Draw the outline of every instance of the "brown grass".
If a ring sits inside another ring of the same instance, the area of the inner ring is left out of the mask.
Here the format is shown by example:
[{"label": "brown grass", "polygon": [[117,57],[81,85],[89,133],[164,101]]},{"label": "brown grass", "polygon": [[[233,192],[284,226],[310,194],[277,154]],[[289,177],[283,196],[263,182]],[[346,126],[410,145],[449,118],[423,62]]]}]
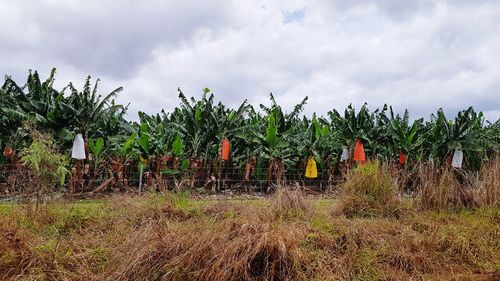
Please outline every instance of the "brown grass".
[{"label": "brown grass", "polygon": [[420,168],[419,174],[420,188],[417,200],[418,204],[421,209],[435,210],[454,209],[458,209],[467,207],[471,207],[475,205],[474,200],[473,188],[460,183],[457,179],[457,172],[453,170],[445,168],[443,170],[437,171],[432,167],[423,165]]},{"label": "brown grass", "polygon": [[398,189],[386,166],[376,161],[361,165],[347,173],[346,180],[341,187],[340,204],[333,209],[333,214],[342,214],[349,218],[354,217],[394,216],[397,217],[401,214],[401,208],[400,201],[398,197]]},{"label": "brown grass", "polygon": [[285,229],[261,222],[240,224],[236,223],[224,223],[220,225],[212,226],[201,222],[196,225],[180,226],[173,228],[163,224],[148,224],[133,234],[124,244],[127,251],[125,255],[119,255],[115,257],[118,267],[113,270],[113,279],[120,280],[294,280],[298,273],[298,262],[296,236],[292,235]]},{"label": "brown grass", "polygon": [[298,186],[294,188],[292,187],[282,187],[278,188],[274,195],[270,199],[271,203],[269,208],[271,216],[275,218],[281,218],[306,215],[311,212],[311,207],[305,200],[302,193],[302,190]]},{"label": "brown grass", "polygon": [[[0,204],[0,280],[411,280],[498,280],[500,253],[500,212],[498,206],[459,211],[408,211],[399,220],[389,219],[383,216],[350,218],[329,216],[329,210],[335,201],[331,200],[329,204],[313,205],[296,190],[289,190],[282,194],[276,194],[273,200],[256,202],[243,200],[201,201],[191,200],[181,195],[152,196],[147,199],[139,198],[115,197],[101,204],[89,203],[46,205],[37,217],[29,217],[22,206],[16,205],[6,210]],[[299,211],[308,215],[274,217],[268,214],[275,208],[281,214]]]},{"label": "brown grass", "polygon": [[478,175],[468,172],[444,168],[439,171],[429,165],[421,165],[419,168],[419,193],[417,197],[418,206],[422,209],[433,210],[456,210],[466,208],[474,208],[480,206],[498,206],[500,203],[500,156],[485,163]]},{"label": "brown grass", "polygon": [[0,276],[15,276],[23,273],[23,268],[28,267],[32,259],[30,252],[29,242],[31,238],[30,235],[21,229],[16,228],[11,222],[0,219]]},{"label": "brown grass", "polygon": [[491,160],[484,164],[480,172],[479,177],[475,184],[474,197],[477,204],[481,206],[496,206],[500,205],[500,156],[496,156],[495,158]]}]

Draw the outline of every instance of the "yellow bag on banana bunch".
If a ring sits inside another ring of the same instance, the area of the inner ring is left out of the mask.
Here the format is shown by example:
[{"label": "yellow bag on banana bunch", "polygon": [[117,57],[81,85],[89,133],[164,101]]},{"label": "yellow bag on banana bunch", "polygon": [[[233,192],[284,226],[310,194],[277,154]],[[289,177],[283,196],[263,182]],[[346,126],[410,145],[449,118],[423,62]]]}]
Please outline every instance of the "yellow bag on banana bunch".
[{"label": "yellow bag on banana bunch", "polygon": [[305,173],[305,177],[310,178],[317,178],[318,174],[317,171],[317,167],[316,162],[312,156],[308,161],[307,164]]}]

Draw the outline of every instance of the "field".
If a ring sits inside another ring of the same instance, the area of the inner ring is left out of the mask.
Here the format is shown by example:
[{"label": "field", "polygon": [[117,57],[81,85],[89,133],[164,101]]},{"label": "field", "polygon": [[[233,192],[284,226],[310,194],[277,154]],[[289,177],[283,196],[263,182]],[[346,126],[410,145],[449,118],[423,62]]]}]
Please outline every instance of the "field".
[{"label": "field", "polygon": [[378,280],[500,280],[500,120],[486,120],[483,113],[470,107],[449,118],[441,108],[426,117],[411,116],[407,110],[397,113],[389,104],[370,111],[366,103],[357,110],[350,104],[342,112],[334,108],[324,116],[302,114],[308,96],[287,112],[270,93],[268,102],[254,107],[245,100],[236,109],[216,102],[214,94],[206,87],[201,95],[189,98],[179,89],[179,107],[151,115],[140,111],[135,122],[125,119],[128,105],[120,105],[115,99],[122,87],[105,94],[98,93],[98,79],[93,83],[89,75],[80,91],[71,83],[62,89],[54,89],[55,72],[54,68],[46,80],[30,70],[26,84],[16,82],[7,75],[0,91],[0,201],[9,200],[16,203],[0,203],[0,280]]},{"label": "field", "polygon": [[500,207],[487,207],[455,211],[417,211],[410,199],[404,199],[398,216],[349,217],[335,213],[340,199],[316,197],[303,197],[299,191],[280,191],[272,197],[252,200],[237,198],[215,200],[203,198],[195,199],[187,193],[152,194],[140,197],[122,195],[104,199],[83,201],[52,201],[42,205],[36,213],[32,204],[0,204],[0,279],[29,280],[500,280]]}]

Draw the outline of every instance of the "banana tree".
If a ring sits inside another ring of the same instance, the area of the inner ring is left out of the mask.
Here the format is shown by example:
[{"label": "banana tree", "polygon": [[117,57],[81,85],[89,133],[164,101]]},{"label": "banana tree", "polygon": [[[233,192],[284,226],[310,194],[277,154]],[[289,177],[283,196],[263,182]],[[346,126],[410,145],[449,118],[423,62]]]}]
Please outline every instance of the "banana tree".
[{"label": "banana tree", "polygon": [[22,119],[17,117],[17,116],[11,112],[17,112],[13,109],[15,102],[13,96],[8,93],[7,89],[8,85],[4,84],[0,90],[0,100],[3,102],[0,105],[0,163],[6,162],[8,158],[12,155],[13,144],[11,143],[12,137],[20,126]]},{"label": "banana tree", "polygon": [[[68,86],[71,93],[66,102],[61,105],[72,119],[67,121],[75,123],[74,128],[83,135],[85,146],[88,147],[88,141],[89,137],[99,136],[109,137],[109,135],[102,135],[108,133],[100,131],[100,126],[115,118],[122,117],[126,108],[122,105],[114,103],[114,98],[124,89],[121,87],[117,88],[106,95],[104,97],[96,92],[100,81],[98,78],[92,88],[91,81],[91,77],[88,76],[83,86],[83,90],[79,92],[71,82]],[[88,157],[88,149],[86,147],[86,156]]]},{"label": "banana tree", "polygon": [[169,149],[174,140],[177,135],[175,131],[168,125],[168,116],[164,113],[151,116],[139,111],[140,123],[136,125],[138,133],[138,140],[137,138],[138,147],[141,152],[142,162],[152,173],[148,172],[148,183],[151,185],[156,185],[163,186],[163,171],[168,163],[173,161],[172,151]]},{"label": "banana tree", "polygon": [[52,87],[55,80],[55,67],[48,78],[43,83],[37,72],[33,72],[30,70],[26,84],[21,87],[9,77],[7,77],[0,93],[2,98],[3,104],[0,108],[3,116],[0,121],[3,126],[7,126],[15,128],[19,128],[22,122],[30,120],[40,130],[48,130],[53,132],[59,144],[68,145],[73,136],[67,122],[67,117],[62,106],[66,100],[63,94]]},{"label": "banana tree", "polygon": [[103,152],[107,155],[107,157],[111,163],[111,175],[117,179],[118,188],[128,188],[129,179],[135,180],[136,170],[138,161],[141,157],[141,152],[140,145],[138,142],[138,133],[136,132],[129,135],[118,135],[107,138],[108,144]]},{"label": "banana tree", "polygon": [[216,139],[216,131],[212,117],[213,105],[213,94],[210,94],[210,90],[205,88],[201,99],[198,101],[193,98],[192,97],[190,102],[179,88],[178,90],[181,103],[180,108],[176,108],[170,116],[170,120],[169,124],[180,134],[185,142],[186,148],[186,153],[193,159],[206,159],[214,142]]},{"label": "banana tree", "polygon": [[439,109],[436,115],[432,114],[431,119],[426,125],[427,129],[424,145],[427,149],[431,159],[436,162],[441,162],[445,160],[449,162],[454,151],[459,150],[463,151],[468,159],[469,167],[475,170],[480,168],[481,163],[486,157],[487,147],[489,147],[487,134],[484,128],[484,117],[482,112],[477,112],[471,107],[466,110],[460,111],[457,115],[454,120],[448,120],[445,115],[442,109]]},{"label": "banana tree", "polygon": [[370,113],[365,102],[357,114],[354,107],[350,104],[345,110],[343,116],[335,109],[327,113],[329,114],[330,120],[330,124],[331,130],[335,132],[338,137],[337,141],[343,146],[348,148],[352,152],[354,145],[357,140],[363,141],[363,143],[368,144],[368,148],[373,148],[376,144],[376,140],[372,137],[377,134],[373,133],[376,129],[375,124],[377,111]]},{"label": "banana tree", "polygon": [[399,152],[400,164],[406,164],[408,158],[416,160],[420,160],[421,153],[420,152],[424,139],[422,136],[423,128],[423,119],[414,120],[410,126],[409,113],[406,109],[403,115],[404,116],[396,115],[395,116],[391,106],[390,111],[391,119],[389,129],[392,139],[393,147],[395,150],[392,155]]},{"label": "banana tree", "polygon": [[284,184],[286,169],[295,166],[294,155],[294,148],[291,143],[297,142],[297,138],[293,133],[293,129],[300,121],[299,115],[307,101],[307,97],[294,107],[290,113],[285,113],[277,103],[272,93],[270,94],[271,106],[267,107],[261,104],[260,107],[266,115],[257,114],[250,123],[254,125],[253,130],[249,130],[244,138],[249,143],[253,143],[256,148],[253,153],[257,158],[257,169],[264,169],[263,163],[267,163],[266,182],[269,191],[271,183],[275,181],[279,185]]},{"label": "banana tree", "polygon": [[[214,121],[217,143],[215,147],[218,151],[212,151],[213,154],[217,155],[215,165],[218,175],[217,188],[220,188],[221,183],[220,181],[222,178],[224,186],[230,176],[235,177],[233,163],[243,164],[247,165],[250,158],[244,148],[248,146],[245,140],[244,135],[248,130],[252,130],[253,126],[246,118],[246,117],[253,112],[253,108],[245,101],[236,109],[227,109],[221,102],[216,106],[212,112],[211,120]],[[225,142],[230,143],[230,148],[232,151],[229,158],[223,159],[219,153],[222,153],[222,144]],[[221,176],[224,171],[224,177]]]},{"label": "banana tree", "polygon": [[[97,138],[90,138],[88,142],[89,154],[89,158],[93,161],[89,161],[91,165],[89,166],[91,167],[90,176],[94,181],[98,181],[102,180],[103,174],[105,174],[106,170],[104,166],[104,156],[103,152],[105,143],[103,137]],[[93,186],[93,181],[90,185],[91,190]]]},{"label": "banana tree", "polygon": [[207,177],[210,166],[215,166],[209,161],[216,158],[218,146],[216,120],[214,120],[214,104],[213,102],[214,96],[207,87],[203,91],[200,101],[192,97],[189,101],[185,96],[182,91],[178,88],[179,98],[181,102],[180,107],[176,108],[170,116],[169,123],[172,129],[178,133],[182,138],[184,145],[184,153],[189,159],[190,163],[191,181],[192,186],[198,181],[202,180]]},{"label": "banana tree", "polygon": [[487,122],[487,126],[483,129],[485,130],[484,137],[485,135],[486,149],[487,157],[489,158],[493,155],[498,155],[500,152],[500,119],[493,123],[488,121]]},{"label": "banana tree", "polygon": [[336,136],[330,129],[328,121],[322,118],[317,118],[315,113],[310,121],[305,116],[303,119],[294,129],[294,135],[297,136],[298,141],[294,145],[296,152],[296,161],[299,165],[295,173],[298,174],[303,174],[305,167],[306,160],[312,156],[318,164],[321,178],[325,176],[331,178],[332,169],[341,147],[335,140]]}]

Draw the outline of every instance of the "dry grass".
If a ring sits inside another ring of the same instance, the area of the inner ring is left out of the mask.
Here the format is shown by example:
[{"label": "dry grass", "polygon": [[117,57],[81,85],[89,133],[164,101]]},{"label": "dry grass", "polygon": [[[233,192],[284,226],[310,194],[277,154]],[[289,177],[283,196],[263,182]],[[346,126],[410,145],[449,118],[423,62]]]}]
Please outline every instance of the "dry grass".
[{"label": "dry grass", "polygon": [[[22,206],[0,206],[0,280],[320,280],[498,280],[500,253],[500,210],[498,206],[457,212],[409,211],[397,221],[381,216],[369,218],[330,217],[329,212],[334,200],[313,204],[303,198],[298,190],[288,190],[277,194],[270,200],[255,201],[234,200],[220,201],[192,200],[183,195],[158,195],[142,198],[115,197],[103,203],[86,202],[74,204],[60,203],[46,205],[38,215],[29,217]],[[288,214],[276,217],[271,210],[277,214]]]},{"label": "dry grass", "polygon": [[419,172],[420,188],[417,200],[420,208],[430,210],[460,209],[462,208],[474,206],[474,202],[473,189],[462,184],[457,179],[456,171],[449,169],[445,169],[438,171],[429,166],[421,166]]},{"label": "dry grass", "polygon": [[[432,210],[442,210],[470,208],[481,206],[498,206],[500,203],[500,157],[498,157],[485,163],[477,176],[460,171],[449,169],[437,170],[430,166],[423,165],[419,167],[419,178],[420,190],[417,198],[418,204],[421,209]],[[462,178],[461,182],[458,178]]]},{"label": "dry grass", "polygon": [[33,262],[32,260],[29,242],[31,239],[30,235],[23,230],[16,227],[11,222],[1,219],[0,220],[0,272],[0,276],[14,276],[22,274],[22,269],[29,266],[29,263]]},{"label": "dry grass", "polygon": [[500,156],[496,156],[495,158],[487,162],[482,168],[480,172],[479,178],[475,184],[474,197],[477,204],[481,206],[496,206],[500,205]]},{"label": "dry grass", "polygon": [[361,165],[349,172],[347,174],[345,183],[341,186],[340,204],[333,210],[333,214],[342,214],[349,218],[354,217],[392,216],[397,218],[401,213],[401,205],[398,196],[398,189],[386,166],[376,161]]},{"label": "dry grass", "polygon": [[269,211],[273,218],[284,218],[288,217],[301,216],[309,214],[311,210],[311,206],[306,202],[303,196],[301,189],[297,186],[298,187],[292,188],[280,187],[270,199],[271,203]]},{"label": "dry grass", "polygon": [[126,250],[124,254],[115,256],[117,267],[112,269],[112,279],[121,280],[295,280],[298,272],[297,240],[285,229],[258,221],[253,223],[224,223],[217,225],[200,222],[194,225],[178,226],[172,227],[167,224],[149,223],[145,225],[132,234],[123,245]]}]

